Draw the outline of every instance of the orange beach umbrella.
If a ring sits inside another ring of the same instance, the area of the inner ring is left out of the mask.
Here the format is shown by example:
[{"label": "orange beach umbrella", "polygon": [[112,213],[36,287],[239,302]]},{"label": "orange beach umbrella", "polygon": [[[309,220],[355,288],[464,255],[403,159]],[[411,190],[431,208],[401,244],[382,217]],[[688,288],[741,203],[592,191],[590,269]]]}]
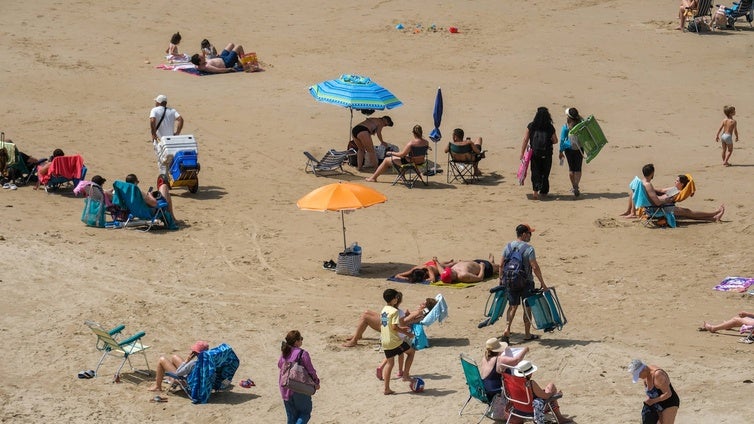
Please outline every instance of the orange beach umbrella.
[{"label": "orange beach umbrella", "polygon": [[386,196],[375,190],[359,184],[340,182],[323,186],[312,191],[297,201],[297,205],[300,209],[318,211],[340,211],[343,231],[344,251],[346,248],[346,238],[343,211],[365,208],[376,204],[383,203],[387,200]]}]

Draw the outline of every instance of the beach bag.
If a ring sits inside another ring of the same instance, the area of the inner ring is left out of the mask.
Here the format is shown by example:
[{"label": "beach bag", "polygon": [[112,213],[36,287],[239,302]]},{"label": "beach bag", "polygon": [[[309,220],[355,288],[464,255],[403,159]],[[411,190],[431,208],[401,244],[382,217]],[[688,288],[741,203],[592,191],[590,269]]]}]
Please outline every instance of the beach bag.
[{"label": "beach bag", "polygon": [[81,221],[86,225],[92,227],[104,228],[106,223],[105,212],[105,207],[104,203],[89,197],[84,200],[84,208],[82,212]]},{"label": "beach bag", "polygon": [[421,350],[425,348],[429,347],[428,339],[426,334],[424,330],[424,326],[421,324],[414,324],[411,326],[414,334],[414,338],[412,343],[412,347],[416,350]]},{"label": "beach bag", "polygon": [[501,277],[502,282],[507,289],[514,291],[522,291],[526,286],[527,282],[523,256],[521,249],[522,245],[512,248],[510,243],[508,244],[510,252],[503,265],[503,274]]},{"label": "beach bag", "polygon": [[300,363],[300,359],[303,351],[300,351],[297,359],[293,362],[286,362],[283,369],[283,373],[282,386],[296,393],[304,394],[310,396],[316,392],[316,386],[308,372]]},{"label": "beach bag", "polygon": [[[356,167],[357,165],[357,155],[353,154],[348,156],[348,164],[351,166]],[[351,139],[348,144],[346,150],[348,150],[352,149],[355,151],[359,150],[357,145],[353,139]]]},{"label": "beach bag", "polygon": [[245,72],[255,72],[261,69],[259,65],[257,54],[255,52],[251,52],[243,55],[239,57],[239,61],[241,64]]},{"label": "beach bag", "polygon": [[552,145],[551,141],[548,137],[548,133],[544,131],[534,130],[531,136],[530,144],[532,149],[536,152],[552,152]]}]

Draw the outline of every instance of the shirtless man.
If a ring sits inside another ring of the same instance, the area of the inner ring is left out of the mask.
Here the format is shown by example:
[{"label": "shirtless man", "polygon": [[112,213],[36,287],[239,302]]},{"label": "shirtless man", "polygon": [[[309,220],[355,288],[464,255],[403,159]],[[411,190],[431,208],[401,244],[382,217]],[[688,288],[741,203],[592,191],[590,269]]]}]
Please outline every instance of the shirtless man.
[{"label": "shirtless man", "polygon": [[[461,147],[469,145],[473,151],[469,153],[450,153],[454,161],[473,162],[474,172],[474,176],[480,176],[481,174],[478,167],[478,163],[483,157],[482,144],[483,140],[479,136],[474,142],[470,137],[464,138],[464,131],[460,128],[456,128],[453,132],[451,143],[456,146]],[[444,152],[449,154],[451,147],[449,143]]]},{"label": "shirtless man", "polygon": [[474,283],[482,281],[493,276],[497,268],[494,263],[494,258],[490,255],[490,261],[478,259],[474,260],[464,260],[456,262],[450,267],[445,267],[440,277],[444,283],[460,282],[467,283]]},{"label": "shirtless man", "polygon": [[232,42],[226,46],[226,48],[221,52],[219,57],[207,59],[203,54],[195,54],[191,57],[191,61],[200,71],[212,73],[223,73],[234,72],[234,66],[239,63],[239,58],[245,54],[242,45],[235,46]]}]

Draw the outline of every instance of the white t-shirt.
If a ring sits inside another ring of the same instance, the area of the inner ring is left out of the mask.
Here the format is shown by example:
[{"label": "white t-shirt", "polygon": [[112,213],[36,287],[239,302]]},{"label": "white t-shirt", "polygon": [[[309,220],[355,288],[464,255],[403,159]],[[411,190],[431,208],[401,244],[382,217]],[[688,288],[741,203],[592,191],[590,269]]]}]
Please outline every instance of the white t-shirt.
[{"label": "white t-shirt", "polygon": [[155,124],[159,123],[165,111],[165,116],[157,129],[157,133],[158,137],[169,136],[174,136],[175,121],[180,115],[176,110],[168,107],[164,107],[160,105],[151,109],[149,118],[155,118]]}]

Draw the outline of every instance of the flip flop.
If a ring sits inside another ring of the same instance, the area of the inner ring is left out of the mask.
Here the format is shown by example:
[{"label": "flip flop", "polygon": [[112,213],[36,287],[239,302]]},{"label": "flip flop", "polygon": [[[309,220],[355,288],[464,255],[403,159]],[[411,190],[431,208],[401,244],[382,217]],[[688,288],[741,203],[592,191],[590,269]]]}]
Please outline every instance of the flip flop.
[{"label": "flip flop", "polygon": [[96,375],[95,374],[94,370],[89,370],[85,371],[82,371],[78,373],[78,378],[81,379],[90,379],[94,377]]},{"label": "flip flop", "polygon": [[536,340],[540,339],[540,336],[535,334],[533,334],[529,336],[531,337],[526,338],[526,336],[523,340],[524,342],[529,341]]},{"label": "flip flop", "polygon": [[168,401],[168,399],[164,397],[158,395],[151,399],[150,398],[150,402],[157,403],[163,403]]}]

